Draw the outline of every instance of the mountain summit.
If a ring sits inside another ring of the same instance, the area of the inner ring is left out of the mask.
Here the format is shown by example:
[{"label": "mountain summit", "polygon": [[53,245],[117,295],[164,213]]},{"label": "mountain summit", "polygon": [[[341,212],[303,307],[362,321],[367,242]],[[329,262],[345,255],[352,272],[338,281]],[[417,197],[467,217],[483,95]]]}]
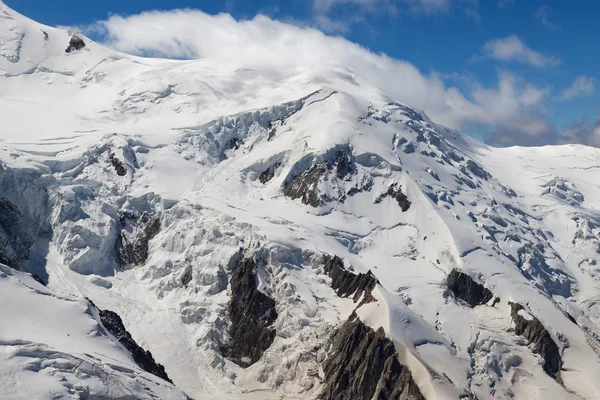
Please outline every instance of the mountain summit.
[{"label": "mountain summit", "polygon": [[0,4],[0,238],[0,398],[73,398],[316,399],[560,399],[599,398],[600,354],[600,185],[597,178],[600,150],[576,145],[495,149],[441,125],[341,64],[292,75],[270,69],[240,68],[212,59],[185,61],[132,57],[100,46],[83,35],[39,25]]}]

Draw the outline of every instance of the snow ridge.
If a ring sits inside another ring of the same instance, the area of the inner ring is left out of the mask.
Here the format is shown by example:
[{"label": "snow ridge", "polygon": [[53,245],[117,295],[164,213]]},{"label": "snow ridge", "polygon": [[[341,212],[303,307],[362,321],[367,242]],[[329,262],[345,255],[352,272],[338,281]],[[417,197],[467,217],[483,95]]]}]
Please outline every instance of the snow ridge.
[{"label": "snow ridge", "polygon": [[[0,372],[0,393],[15,398],[29,395],[27,387],[52,388],[57,394],[183,398],[182,390],[195,399],[316,398],[326,393],[325,377],[330,375],[334,334],[352,315],[366,337],[376,336],[387,350],[393,349],[387,372],[395,371],[426,399],[600,398],[596,381],[600,371],[599,247],[600,238],[600,187],[595,176],[600,156],[598,149],[576,146],[494,149],[442,126],[362,79],[333,70],[306,71],[292,78],[265,70],[233,69],[214,60],[181,61],[134,58],[102,47],[82,36],[85,46],[66,53],[72,34],[29,21],[0,3],[0,112],[8,122],[0,135],[0,203],[7,212],[0,222],[0,253],[13,269],[2,266],[0,297],[13,306],[3,308],[2,320],[21,321],[14,329],[0,328],[0,346],[7,348]],[[84,298],[119,314],[133,339],[161,364],[178,389],[140,370],[125,351],[104,335],[92,333],[95,319],[86,311]],[[248,342],[251,364],[223,351],[236,341],[231,301],[245,296],[269,305],[268,339],[258,353]],[[547,374],[545,354],[559,356],[558,371]],[[235,284],[240,265],[251,265],[243,285]],[[68,316],[65,326],[35,310]],[[17,376],[29,385],[10,386],[9,376]],[[37,274],[48,289],[17,269]],[[344,268],[331,276],[331,259]],[[254,288],[236,298],[232,288]],[[352,383],[366,378],[358,366]]]}]

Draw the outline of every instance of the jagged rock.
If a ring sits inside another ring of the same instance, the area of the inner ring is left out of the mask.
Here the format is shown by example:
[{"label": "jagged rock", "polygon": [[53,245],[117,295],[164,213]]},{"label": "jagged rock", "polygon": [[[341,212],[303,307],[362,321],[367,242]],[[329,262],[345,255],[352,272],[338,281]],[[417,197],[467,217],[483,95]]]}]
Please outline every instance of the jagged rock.
[{"label": "jagged rock", "polygon": [[120,220],[122,229],[117,240],[116,247],[117,257],[121,266],[126,269],[143,264],[147,260],[149,245],[149,241],[156,236],[160,230],[160,222],[157,215],[154,213],[143,212],[139,217],[132,213],[125,212],[121,216]]},{"label": "jagged rock", "polygon": [[86,45],[82,38],[77,35],[73,35],[70,40],[68,46],[65,51],[68,53],[79,50],[85,47]]},{"label": "jagged rock", "polygon": [[171,383],[172,382],[165,371],[164,367],[160,364],[156,363],[150,351],[146,351],[139,346],[132,337],[130,333],[126,330],[119,315],[112,311],[108,310],[100,310],[90,301],[91,305],[98,309],[99,316],[102,324],[106,329],[109,332],[131,353],[134,360],[142,369]]},{"label": "jagged rock", "polygon": [[4,199],[0,199],[0,263],[4,264],[18,270],[24,262],[29,259],[29,250],[33,243],[33,239],[30,228],[24,216],[14,204]]},{"label": "jagged rock", "polygon": [[111,153],[109,157],[111,164],[114,168],[118,176],[125,176],[127,171],[122,161],[117,158],[114,153]]},{"label": "jagged rock", "polygon": [[220,157],[221,160],[225,160],[229,158],[228,153],[231,150],[239,150],[244,143],[242,139],[238,139],[237,137],[233,137],[223,145],[221,152]]},{"label": "jagged rock", "polygon": [[409,208],[411,204],[406,195],[402,191],[402,187],[397,184],[392,184],[388,189],[387,194],[396,200],[398,204],[401,208],[403,212],[406,212]]},{"label": "jagged rock", "polygon": [[261,173],[259,177],[259,181],[263,184],[265,184],[271,180],[274,176],[277,169],[281,166],[281,162],[276,162]]},{"label": "jagged rock", "polygon": [[384,330],[380,328],[376,331],[365,325],[354,312],[350,317],[334,334],[329,355],[323,364],[324,376],[324,388],[319,398],[325,400],[369,400],[373,399],[382,400],[425,400],[415,382],[409,369],[399,363],[393,342],[386,337]]},{"label": "jagged rock", "polygon": [[533,352],[540,355],[544,360],[543,368],[546,373],[562,384],[559,374],[562,367],[562,360],[559,349],[549,333],[538,319],[532,316],[528,319],[521,315],[518,311],[525,310],[523,306],[517,303],[510,302],[511,310],[511,317],[515,323],[515,333],[524,337],[533,345]]},{"label": "jagged rock", "polygon": [[476,282],[468,275],[461,272],[456,269],[453,269],[448,276],[447,281],[448,289],[453,293],[455,297],[464,301],[471,307],[476,307],[474,306],[485,304],[491,300],[493,296],[493,293],[482,285]]},{"label": "jagged rock", "polygon": [[388,196],[390,196],[396,200],[398,204],[401,208],[404,213],[410,208],[411,204],[406,195],[402,191],[402,187],[396,183],[393,183],[388,189],[388,191],[380,196],[375,200],[375,204],[379,203]]},{"label": "jagged rock", "polygon": [[340,150],[337,152],[335,164],[336,170],[336,174],[338,178],[343,179],[352,174],[356,171],[356,168],[353,161],[351,152],[344,150]]},{"label": "jagged rock", "polygon": [[254,262],[252,258],[248,258],[241,261],[233,273],[230,281],[232,297],[229,307],[229,316],[231,323],[229,331],[230,341],[222,350],[224,355],[240,366],[247,367],[258,361],[262,355],[272,344],[276,334],[275,330],[272,326],[277,317],[274,300],[258,290],[257,281],[254,269]]},{"label": "jagged rock", "polygon": [[468,170],[476,176],[480,178],[485,180],[489,180],[492,176],[486,171],[478,164],[472,160],[468,160],[466,164],[466,169]]},{"label": "jagged rock", "polygon": [[356,274],[346,270],[343,266],[342,260],[336,256],[332,257],[327,255],[325,259],[325,271],[332,280],[331,286],[336,292],[339,297],[352,297],[355,304],[359,299],[363,298],[363,302],[370,302],[375,300],[372,295],[372,291],[379,282],[371,272]]},{"label": "jagged rock", "polygon": [[[304,204],[316,207],[325,205],[329,202],[334,201],[344,202],[346,198],[346,192],[350,190],[344,186],[347,182],[351,182],[350,177],[357,173],[357,167],[353,156],[352,151],[349,147],[337,148],[330,149],[324,156],[325,160],[315,163],[308,169],[298,174],[289,176],[284,184],[284,195],[293,199],[301,199]],[[328,182],[328,188],[319,187],[322,182]],[[363,178],[363,183],[364,187],[368,187],[367,180]],[[296,165],[302,165],[305,160]],[[360,190],[357,186],[356,190]],[[324,192],[320,191],[324,188]]]},{"label": "jagged rock", "polygon": [[322,162],[315,165],[307,171],[295,177],[287,186],[284,191],[285,195],[293,199],[297,199],[300,198],[303,203],[317,208],[321,203],[320,193],[318,188],[318,184],[322,178],[331,167],[331,165],[327,162]]},{"label": "jagged rock", "polygon": [[188,268],[183,275],[181,279],[181,282],[184,287],[188,287],[187,286],[191,281],[193,277],[192,269],[190,268]]}]

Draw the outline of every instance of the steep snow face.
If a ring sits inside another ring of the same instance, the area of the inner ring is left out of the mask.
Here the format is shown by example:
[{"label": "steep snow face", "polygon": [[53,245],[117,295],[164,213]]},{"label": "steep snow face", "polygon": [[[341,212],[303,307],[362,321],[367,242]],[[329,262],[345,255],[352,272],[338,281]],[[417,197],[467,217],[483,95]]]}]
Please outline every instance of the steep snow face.
[{"label": "steep snow face", "polygon": [[[7,122],[0,133],[0,199],[22,225],[0,222],[1,254],[10,254],[18,268],[37,274],[58,297],[89,298],[100,308],[116,311],[136,342],[151,353],[177,386],[195,399],[270,398],[315,398],[324,393],[325,362],[340,345],[330,346],[336,330],[353,314],[398,355],[389,361],[427,400],[473,396],[482,399],[525,398],[599,398],[600,311],[599,307],[600,187],[596,178],[600,151],[582,146],[494,149],[442,126],[341,67],[315,76],[306,70],[293,76],[265,70],[237,70],[210,60],[176,61],[136,58],[113,52],[81,37],[86,46],[66,51],[73,35],[29,21],[0,4],[0,117]],[[268,305],[269,315],[261,316],[267,337],[265,348],[243,348],[252,360],[228,360],[228,350],[240,336],[234,299]],[[341,291],[332,280],[327,262],[335,256],[348,272],[369,274],[369,301]],[[466,302],[468,286],[486,294],[481,301]],[[241,286],[234,277],[238,265],[251,265]],[[461,271],[461,284],[446,281],[452,270]],[[252,293],[231,294],[232,286],[253,288]],[[548,372],[547,356],[552,356],[560,371]],[[44,337],[29,338],[26,333],[16,339],[49,343]],[[22,362],[10,370],[30,374]],[[4,377],[0,381],[0,392],[9,390]],[[69,307],[64,315],[77,314]],[[526,328],[535,325],[535,336]]]},{"label": "steep snow face", "polygon": [[185,394],[169,383],[141,370],[135,363],[127,351],[112,339],[100,323],[95,309],[84,299],[61,296],[46,288],[25,273],[0,265],[0,297],[1,301],[0,318],[3,322],[0,331],[0,377],[2,398],[10,399],[31,398],[39,399],[54,398],[124,398],[131,396],[140,399],[168,398],[173,399],[187,399]]}]

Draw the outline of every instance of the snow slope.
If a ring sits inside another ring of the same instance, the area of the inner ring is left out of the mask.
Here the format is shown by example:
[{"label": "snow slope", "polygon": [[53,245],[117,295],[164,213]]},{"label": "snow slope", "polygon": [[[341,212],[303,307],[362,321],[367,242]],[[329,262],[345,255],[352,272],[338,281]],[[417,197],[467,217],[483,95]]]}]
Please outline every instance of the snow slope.
[{"label": "snow slope", "polygon": [[[115,52],[87,40],[84,49],[65,54],[69,33],[30,21],[0,3],[0,197],[16,205],[25,219],[35,226],[29,260],[21,268],[45,277],[66,315],[81,315],[81,303],[61,299],[89,297],[101,308],[117,311],[138,344],[152,351],[177,386],[195,399],[270,398],[316,398],[321,391],[322,366],[332,334],[358,305],[335,294],[323,269],[323,255],[337,255],[355,272],[371,271],[380,282],[373,295],[378,301],[357,308],[360,319],[374,328],[383,327],[426,399],[599,398],[600,350],[598,261],[600,222],[599,150],[576,145],[496,149],[434,123],[425,114],[394,99],[344,66],[284,73],[224,65],[215,60],[179,61],[137,58]],[[228,282],[240,258],[255,258],[260,289],[276,301],[275,341],[256,364],[244,369],[222,356],[221,348],[228,340]],[[514,328],[509,301],[520,304],[543,325],[559,349],[563,364],[558,380],[545,373],[542,358]],[[147,238],[147,256],[136,266],[124,268],[114,248],[125,230],[132,239],[142,232],[135,222],[143,212],[158,217],[160,230]],[[456,267],[492,291],[500,301],[469,308],[447,289],[446,276]],[[46,342],[54,337],[28,325],[11,333],[10,341]],[[3,291],[28,291],[4,270]],[[50,346],[81,360],[86,341],[75,354],[63,348],[72,342],[62,340]],[[30,379],[48,379],[40,373],[33,377],[20,360],[12,370]],[[4,372],[0,381],[0,391],[14,395]],[[405,208],[396,197],[399,190],[411,204]],[[100,349],[128,366],[132,361]],[[24,297],[8,296],[18,308]],[[3,314],[1,321],[21,318]]]},{"label": "snow slope", "polygon": [[130,354],[108,335],[98,320],[94,310],[86,300],[57,295],[26,274],[0,265],[0,296],[2,303],[0,314],[1,325],[0,330],[0,374],[3,399],[84,398],[126,398],[130,396],[141,399],[171,398],[176,399],[187,399],[183,393],[170,384],[141,370],[132,360]]}]

